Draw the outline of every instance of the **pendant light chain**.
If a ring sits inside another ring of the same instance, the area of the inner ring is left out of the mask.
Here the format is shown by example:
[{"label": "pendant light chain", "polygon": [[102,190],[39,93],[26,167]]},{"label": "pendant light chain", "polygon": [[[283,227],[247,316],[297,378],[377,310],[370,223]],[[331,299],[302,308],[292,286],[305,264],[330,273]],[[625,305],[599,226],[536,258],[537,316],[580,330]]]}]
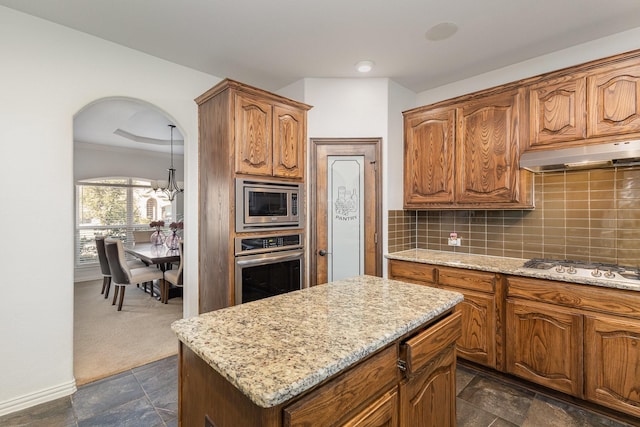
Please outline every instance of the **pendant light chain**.
[{"label": "pendant light chain", "polygon": [[184,191],[184,190],[179,187],[175,174],[176,170],[174,167],[173,156],[173,131],[176,126],[172,124],[169,124],[170,130],[170,156],[170,167],[168,170],[168,179],[166,188],[164,187],[159,187],[153,188],[157,191],[159,190],[166,194],[169,200],[169,201],[173,201],[176,195]]}]

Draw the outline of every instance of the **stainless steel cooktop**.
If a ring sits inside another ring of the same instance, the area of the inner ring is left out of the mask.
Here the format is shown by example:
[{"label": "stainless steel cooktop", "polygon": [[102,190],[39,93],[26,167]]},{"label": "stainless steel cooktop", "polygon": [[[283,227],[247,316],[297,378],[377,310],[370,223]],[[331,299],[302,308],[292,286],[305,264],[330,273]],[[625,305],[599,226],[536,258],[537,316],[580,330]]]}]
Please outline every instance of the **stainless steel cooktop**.
[{"label": "stainless steel cooktop", "polygon": [[535,258],[526,262],[522,267],[547,271],[553,273],[571,275],[578,277],[594,278],[625,281],[636,283],[640,282],[640,269],[614,264],[567,260],[547,259]]}]

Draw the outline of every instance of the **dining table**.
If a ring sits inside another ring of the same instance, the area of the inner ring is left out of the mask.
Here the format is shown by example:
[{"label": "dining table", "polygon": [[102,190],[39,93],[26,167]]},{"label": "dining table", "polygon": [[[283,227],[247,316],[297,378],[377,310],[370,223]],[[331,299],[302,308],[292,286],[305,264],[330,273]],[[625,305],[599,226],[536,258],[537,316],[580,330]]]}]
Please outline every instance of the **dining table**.
[{"label": "dining table", "polygon": [[[125,246],[125,252],[139,259],[147,265],[157,265],[163,273],[167,270],[171,268],[172,263],[180,261],[179,249],[171,249],[164,245],[156,245],[149,243],[135,243],[131,246]],[[167,282],[163,278],[159,284],[160,292],[160,302],[167,304],[170,297],[170,290]]]}]

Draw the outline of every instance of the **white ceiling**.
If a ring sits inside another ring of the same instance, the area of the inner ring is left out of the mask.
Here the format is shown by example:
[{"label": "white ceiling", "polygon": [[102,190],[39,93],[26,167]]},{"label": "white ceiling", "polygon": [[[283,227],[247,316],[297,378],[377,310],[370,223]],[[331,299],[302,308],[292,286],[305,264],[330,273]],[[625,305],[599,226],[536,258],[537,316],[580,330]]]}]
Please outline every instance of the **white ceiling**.
[{"label": "white ceiling", "polygon": [[[163,113],[149,105],[133,99],[121,98],[114,98],[101,100],[89,105],[75,115],[73,124],[74,128],[74,142],[95,144],[134,149],[169,153],[171,149],[171,130],[169,125],[173,124]],[[177,126],[173,131],[173,153],[178,154],[184,154],[183,137]]]},{"label": "white ceiling", "polygon": [[[354,64],[361,60],[373,60],[376,66],[366,77],[387,77],[416,93],[605,36],[640,26],[640,0],[289,0],[99,0],[0,0],[0,4],[222,78],[228,77],[268,90],[275,91],[304,77],[359,77]],[[455,23],[459,29],[451,38],[436,42],[426,39],[425,34],[432,26],[444,22]]]}]

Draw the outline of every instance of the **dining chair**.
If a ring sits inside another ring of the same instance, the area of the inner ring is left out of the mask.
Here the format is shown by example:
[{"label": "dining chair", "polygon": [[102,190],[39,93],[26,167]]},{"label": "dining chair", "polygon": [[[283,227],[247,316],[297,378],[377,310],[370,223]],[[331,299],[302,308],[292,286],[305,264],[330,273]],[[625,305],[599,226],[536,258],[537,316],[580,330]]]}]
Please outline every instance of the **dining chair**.
[{"label": "dining chair", "polygon": [[[101,290],[101,294],[104,294],[104,298],[107,299],[109,294],[111,282],[111,274],[108,261],[105,250],[105,236],[95,236],[96,246],[100,266],[103,277],[103,285]],[[139,260],[128,260],[127,264],[130,269],[144,267],[148,266]],[[153,286],[151,283],[151,296],[153,296]],[[147,284],[145,282],[144,287],[146,293],[147,288]]]},{"label": "dining chair", "polygon": [[162,281],[163,277],[163,272],[154,267],[146,267],[130,269],[126,261],[124,248],[121,240],[109,238],[105,240],[105,247],[111,273],[112,281],[115,286],[112,305],[115,305],[119,295],[118,307],[117,310],[121,311],[123,303],[126,285],[138,284],[146,282],[152,282],[157,279]]},{"label": "dining chair", "polygon": [[102,276],[103,274],[103,283],[102,287],[101,294],[105,294],[104,295],[105,300],[108,296],[111,282],[111,274],[108,261],[105,250],[105,236],[96,236],[95,239],[97,252]]},{"label": "dining chair", "polygon": [[150,243],[151,234],[155,231],[153,230],[134,230],[133,233],[133,238],[134,242],[139,244],[142,243]]},{"label": "dining chair", "polygon": [[165,271],[164,275],[164,279],[163,288],[161,294],[163,297],[163,303],[168,303],[168,289],[169,283],[179,287],[183,287],[183,263],[184,265],[183,247],[184,241],[180,239],[178,246],[179,254],[180,258],[178,268]]}]

